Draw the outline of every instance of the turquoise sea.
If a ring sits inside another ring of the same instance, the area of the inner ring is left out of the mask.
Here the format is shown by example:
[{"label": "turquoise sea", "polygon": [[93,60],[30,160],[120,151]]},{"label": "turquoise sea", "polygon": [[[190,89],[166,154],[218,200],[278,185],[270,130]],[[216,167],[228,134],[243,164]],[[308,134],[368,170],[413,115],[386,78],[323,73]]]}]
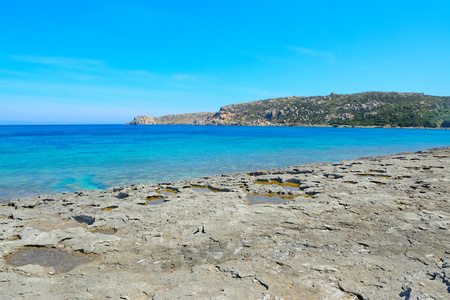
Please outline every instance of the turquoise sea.
[{"label": "turquoise sea", "polygon": [[450,130],[346,128],[203,126],[173,125],[139,126],[109,125],[37,125],[35,126],[0,126],[0,202],[8,199],[44,193],[69,192],[82,189],[102,189],[113,186],[181,179],[219,174],[274,168],[313,162],[336,161],[360,157],[421,150],[434,147],[450,146]]}]

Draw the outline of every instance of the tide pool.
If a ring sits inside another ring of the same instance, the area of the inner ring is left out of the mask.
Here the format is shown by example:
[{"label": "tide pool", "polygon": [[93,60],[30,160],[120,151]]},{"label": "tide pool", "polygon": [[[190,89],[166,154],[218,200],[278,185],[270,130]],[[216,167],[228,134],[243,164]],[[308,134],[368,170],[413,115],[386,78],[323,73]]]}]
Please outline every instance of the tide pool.
[{"label": "tide pool", "polygon": [[63,125],[37,126],[0,126],[0,202],[8,199],[44,193],[69,192],[84,189],[102,189],[113,186],[174,180],[236,172],[240,172],[289,166],[313,162],[336,161],[366,156],[390,154],[406,151],[414,151],[437,147],[450,146],[450,131],[446,130],[298,127],[255,127],[221,126],[158,125],[150,126],[98,125]]}]

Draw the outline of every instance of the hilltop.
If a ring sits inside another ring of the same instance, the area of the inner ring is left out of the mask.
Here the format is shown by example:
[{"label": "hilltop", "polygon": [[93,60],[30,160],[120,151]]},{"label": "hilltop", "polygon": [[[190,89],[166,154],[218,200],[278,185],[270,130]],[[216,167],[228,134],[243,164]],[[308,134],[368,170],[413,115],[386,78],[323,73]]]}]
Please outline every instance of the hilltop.
[{"label": "hilltop", "polygon": [[[323,96],[301,97],[297,96],[283,97],[229,105],[221,107],[219,111],[215,113],[207,112],[170,115],[152,119],[146,116],[140,116],[126,125],[161,124],[225,125],[260,126],[369,126],[396,127],[415,127],[450,128],[450,97],[431,96],[420,93],[374,92],[365,92],[353,94],[334,94]],[[146,117],[154,122],[147,123],[139,122],[139,120]]]}]

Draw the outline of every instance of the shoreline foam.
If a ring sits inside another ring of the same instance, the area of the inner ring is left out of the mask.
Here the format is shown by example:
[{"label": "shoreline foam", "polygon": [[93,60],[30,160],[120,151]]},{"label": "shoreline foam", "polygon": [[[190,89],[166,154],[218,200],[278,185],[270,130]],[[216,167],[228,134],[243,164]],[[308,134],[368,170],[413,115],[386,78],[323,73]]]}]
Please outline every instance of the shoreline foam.
[{"label": "shoreline foam", "polygon": [[[431,298],[443,299],[449,296],[450,250],[450,205],[448,196],[450,188],[450,148],[437,148],[423,151],[354,159],[333,163],[317,163],[270,170],[241,173],[150,184],[142,184],[99,190],[13,199],[0,207],[0,251],[0,289],[7,299],[96,298],[152,299],[187,298],[254,299],[296,298],[307,299],[375,299]],[[50,255],[33,249],[56,249],[60,251],[53,264],[42,264],[43,257]],[[70,269],[60,269],[61,264],[70,265],[72,255],[86,255],[86,260]],[[25,264],[12,260],[31,249],[35,260]],[[269,203],[251,204],[248,195],[262,196]],[[58,261],[58,257],[69,261]]]}]

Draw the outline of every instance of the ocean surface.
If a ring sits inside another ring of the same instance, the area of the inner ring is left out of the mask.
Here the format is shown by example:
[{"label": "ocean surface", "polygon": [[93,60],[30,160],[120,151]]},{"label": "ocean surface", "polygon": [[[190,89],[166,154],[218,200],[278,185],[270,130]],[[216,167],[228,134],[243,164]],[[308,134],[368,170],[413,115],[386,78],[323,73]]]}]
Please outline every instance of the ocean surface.
[{"label": "ocean surface", "polygon": [[13,198],[46,193],[69,192],[84,189],[102,189],[115,186],[173,180],[236,172],[242,172],[303,164],[312,162],[335,161],[360,157],[421,150],[436,147],[450,146],[450,130],[345,128],[204,126],[172,125],[138,126],[110,125],[36,125],[34,126],[0,126],[0,202]]}]

